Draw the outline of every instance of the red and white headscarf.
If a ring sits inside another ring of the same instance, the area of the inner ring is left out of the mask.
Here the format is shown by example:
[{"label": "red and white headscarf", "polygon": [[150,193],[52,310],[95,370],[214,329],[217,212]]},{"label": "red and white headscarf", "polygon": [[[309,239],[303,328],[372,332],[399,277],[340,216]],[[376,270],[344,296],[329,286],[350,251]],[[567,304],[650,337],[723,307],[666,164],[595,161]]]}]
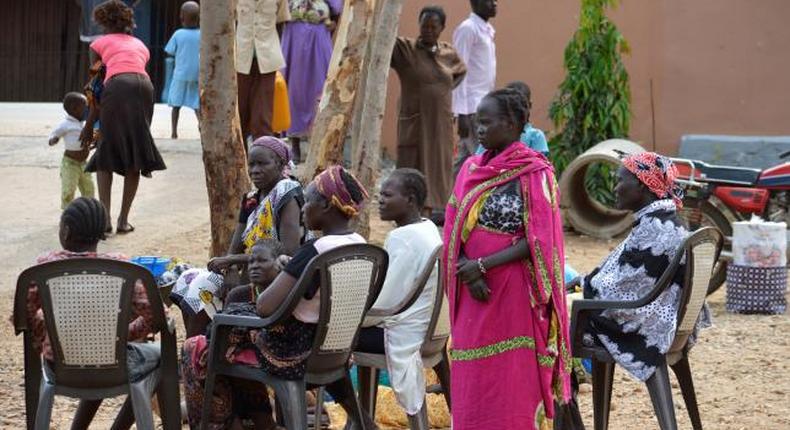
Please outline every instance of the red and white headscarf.
[{"label": "red and white headscarf", "polygon": [[682,206],[683,190],[676,182],[678,172],[672,161],[668,158],[659,154],[652,152],[644,152],[637,154],[625,156],[622,161],[624,167],[638,178],[652,192],[661,199],[672,199],[679,210]]}]

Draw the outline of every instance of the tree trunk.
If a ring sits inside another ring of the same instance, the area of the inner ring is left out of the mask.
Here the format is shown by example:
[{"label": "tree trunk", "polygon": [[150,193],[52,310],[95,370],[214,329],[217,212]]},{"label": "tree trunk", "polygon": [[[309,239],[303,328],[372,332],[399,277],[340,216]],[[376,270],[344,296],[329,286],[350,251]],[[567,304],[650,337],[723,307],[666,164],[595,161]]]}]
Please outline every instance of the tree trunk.
[{"label": "tree trunk", "polygon": [[[359,137],[361,120],[365,98],[365,82],[366,84],[369,68],[369,63],[367,60],[372,57],[370,38],[369,38],[365,52],[365,59],[360,72],[360,84],[357,90],[353,110],[353,116],[351,120],[350,131],[349,135],[351,140],[351,151],[352,157],[356,152],[356,148],[359,141]],[[375,26],[377,16],[379,16],[383,1],[377,1],[374,7],[373,16],[371,24]]]},{"label": "tree trunk", "polygon": [[[381,132],[386,100],[388,78],[392,54],[398,30],[398,24],[404,0],[387,0],[378,8],[374,23],[377,29],[371,36],[369,49],[370,55],[366,64],[366,82],[364,82],[364,100],[361,104],[363,109],[359,119],[359,135],[355,147],[352,165],[357,177],[372,196],[375,191],[378,171],[380,167],[381,149]],[[366,237],[369,237],[369,213],[371,205],[366,205],[357,223],[356,231]]]},{"label": "tree trunk", "polygon": [[237,105],[237,83],[235,67],[235,0],[213,0],[201,4],[200,88],[201,100],[201,136],[206,182],[209,200],[211,228],[211,256],[223,255],[227,252],[237,221],[240,198],[250,188]]},{"label": "tree trunk", "polygon": [[342,163],[344,144],[353,112],[356,93],[360,83],[360,76],[366,53],[368,39],[372,29],[375,0],[346,0],[325,85],[309,141],[309,149],[300,180],[304,183],[311,181],[314,176],[329,165]]}]

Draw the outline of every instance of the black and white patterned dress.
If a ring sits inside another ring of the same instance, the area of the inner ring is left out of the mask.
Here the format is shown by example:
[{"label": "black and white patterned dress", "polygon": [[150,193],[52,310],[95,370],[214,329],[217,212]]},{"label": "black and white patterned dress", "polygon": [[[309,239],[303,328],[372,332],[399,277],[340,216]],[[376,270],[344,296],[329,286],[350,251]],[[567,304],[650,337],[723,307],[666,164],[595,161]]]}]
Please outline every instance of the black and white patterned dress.
[{"label": "black and white patterned dress", "polygon": [[[688,233],[678,219],[674,202],[670,198],[656,201],[637,212],[634,227],[625,240],[606,259],[602,264],[584,279],[584,297],[590,299],[624,301],[634,301],[644,296],[652,289],[675,255]],[[677,315],[685,268],[681,267],[671,285],[653,302],[641,308],[605,310],[591,320],[585,342],[603,345],[619,364],[623,366],[632,376],[643,381],[652,376],[660,358],[670,347],[676,331]],[[705,310],[700,321],[709,326],[709,319]]]},{"label": "black and white patterned dress", "polygon": [[495,188],[486,199],[479,216],[478,225],[483,228],[509,234],[515,234],[524,227],[524,201],[520,190],[518,181],[511,181]]}]

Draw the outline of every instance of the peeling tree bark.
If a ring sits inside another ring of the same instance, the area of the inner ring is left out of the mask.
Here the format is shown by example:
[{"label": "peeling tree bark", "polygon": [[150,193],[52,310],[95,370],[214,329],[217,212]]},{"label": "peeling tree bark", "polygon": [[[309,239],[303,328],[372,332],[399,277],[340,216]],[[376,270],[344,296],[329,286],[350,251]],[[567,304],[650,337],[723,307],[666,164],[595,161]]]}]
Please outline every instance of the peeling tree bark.
[{"label": "peeling tree bark", "polygon": [[250,189],[237,105],[237,84],[235,66],[235,0],[212,0],[201,4],[200,88],[201,116],[201,136],[206,182],[209,200],[211,227],[211,256],[223,255],[227,252],[237,221],[239,197]]},{"label": "peeling tree bark", "polygon": [[326,167],[333,164],[341,164],[343,160],[343,147],[353,113],[357,91],[360,85],[360,77],[365,58],[369,36],[372,30],[375,0],[346,0],[325,85],[315,121],[311,133],[309,150],[300,179],[305,184]]},{"label": "peeling tree bark", "polygon": [[[369,56],[365,67],[364,98],[361,104],[361,113],[359,117],[357,141],[355,143],[352,163],[355,174],[371,195],[374,193],[380,164],[381,152],[381,134],[386,100],[388,77],[393,49],[397,35],[399,20],[404,0],[387,0],[378,5],[374,21],[375,29],[369,41]],[[366,205],[357,222],[356,231],[365,237],[369,237],[369,213],[371,205]]]}]

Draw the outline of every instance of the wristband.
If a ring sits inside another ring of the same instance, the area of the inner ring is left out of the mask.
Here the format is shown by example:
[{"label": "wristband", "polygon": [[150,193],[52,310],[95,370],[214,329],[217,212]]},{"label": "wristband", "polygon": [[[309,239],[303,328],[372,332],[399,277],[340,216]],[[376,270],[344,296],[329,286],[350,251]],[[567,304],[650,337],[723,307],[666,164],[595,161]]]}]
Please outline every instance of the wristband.
[{"label": "wristband", "polygon": [[487,271],[483,263],[482,258],[478,258],[477,261],[478,268],[481,274],[486,274]]}]

